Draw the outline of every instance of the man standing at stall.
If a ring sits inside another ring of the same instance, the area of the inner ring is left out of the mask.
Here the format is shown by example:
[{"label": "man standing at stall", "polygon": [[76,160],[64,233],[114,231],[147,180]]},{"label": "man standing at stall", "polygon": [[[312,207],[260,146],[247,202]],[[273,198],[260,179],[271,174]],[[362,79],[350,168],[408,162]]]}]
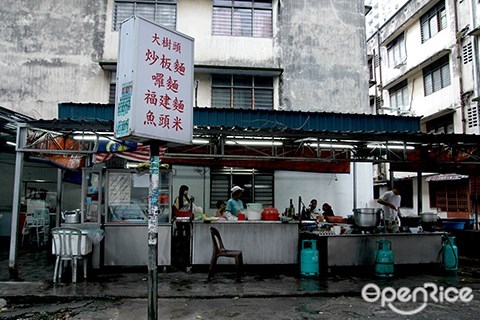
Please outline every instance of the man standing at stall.
[{"label": "man standing at stall", "polygon": [[399,186],[395,185],[392,190],[386,192],[376,201],[383,206],[384,215],[386,227],[387,232],[393,233],[398,232],[399,226],[399,210],[401,202],[401,198]]}]

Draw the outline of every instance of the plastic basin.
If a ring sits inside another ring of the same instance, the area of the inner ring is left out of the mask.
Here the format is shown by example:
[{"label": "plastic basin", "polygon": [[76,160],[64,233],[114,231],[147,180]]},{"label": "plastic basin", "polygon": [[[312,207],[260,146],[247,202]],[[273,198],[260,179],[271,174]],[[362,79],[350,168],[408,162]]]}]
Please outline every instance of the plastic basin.
[{"label": "plastic basin", "polygon": [[442,223],[443,229],[446,230],[450,231],[455,230],[464,230],[465,225],[465,221],[453,221],[443,220]]}]

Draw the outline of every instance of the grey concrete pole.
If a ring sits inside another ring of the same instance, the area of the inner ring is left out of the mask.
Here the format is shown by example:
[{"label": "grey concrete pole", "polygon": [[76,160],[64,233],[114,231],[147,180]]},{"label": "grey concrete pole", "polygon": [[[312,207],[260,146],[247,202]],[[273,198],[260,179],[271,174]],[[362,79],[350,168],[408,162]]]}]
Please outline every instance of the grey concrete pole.
[{"label": "grey concrete pole", "polygon": [[159,143],[153,142],[150,146],[150,178],[149,193],[148,222],[148,320],[158,320],[158,274],[157,270],[158,252],[158,206],[159,184],[160,175],[159,174]]},{"label": "grey concrete pole", "polygon": [[10,280],[19,280],[17,264],[17,242],[18,236],[17,234],[20,209],[20,205],[21,185],[23,177],[23,152],[18,151],[24,144],[26,136],[26,130],[24,130],[24,124],[19,124],[17,128],[16,149],[15,175],[14,178],[13,201],[12,206],[11,235],[10,240],[9,265]]}]

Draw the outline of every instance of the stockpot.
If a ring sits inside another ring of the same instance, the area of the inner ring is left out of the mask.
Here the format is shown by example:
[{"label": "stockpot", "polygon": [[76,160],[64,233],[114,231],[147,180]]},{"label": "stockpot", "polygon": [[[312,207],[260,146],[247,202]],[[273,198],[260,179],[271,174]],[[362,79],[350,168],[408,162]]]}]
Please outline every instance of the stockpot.
[{"label": "stockpot", "polygon": [[353,209],[354,217],[354,222],[356,226],[364,228],[373,228],[377,226],[380,222],[382,209],[380,208],[356,208],[358,209]]}]

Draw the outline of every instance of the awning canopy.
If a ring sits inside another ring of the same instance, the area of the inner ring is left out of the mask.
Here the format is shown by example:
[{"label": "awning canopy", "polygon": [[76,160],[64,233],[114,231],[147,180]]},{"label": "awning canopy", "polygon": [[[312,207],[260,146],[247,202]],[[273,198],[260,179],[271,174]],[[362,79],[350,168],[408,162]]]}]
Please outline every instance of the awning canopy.
[{"label": "awning canopy", "polygon": [[[462,134],[427,134],[419,131],[419,118],[405,117],[285,111],[241,110],[206,108],[195,108],[194,115],[193,145],[174,145],[165,140],[166,151],[162,160],[167,163],[212,166],[231,166],[264,168],[274,170],[289,170],[344,173],[349,172],[350,162],[389,163],[393,171],[451,173],[475,175],[480,174],[480,151],[478,147],[479,136]],[[91,141],[83,140],[77,142],[78,148],[51,150],[42,149],[42,142],[30,139],[25,145],[19,146],[19,151],[85,155],[98,153],[99,137],[107,138],[112,135],[113,121],[60,119],[27,121],[25,125],[26,137],[50,137],[52,145],[57,145],[59,136],[68,141],[75,134],[93,135],[98,138]],[[76,105],[80,110],[84,105]],[[121,145],[123,141],[113,141]],[[74,114],[82,116],[81,111]],[[404,129],[409,127],[417,130]]]}]

